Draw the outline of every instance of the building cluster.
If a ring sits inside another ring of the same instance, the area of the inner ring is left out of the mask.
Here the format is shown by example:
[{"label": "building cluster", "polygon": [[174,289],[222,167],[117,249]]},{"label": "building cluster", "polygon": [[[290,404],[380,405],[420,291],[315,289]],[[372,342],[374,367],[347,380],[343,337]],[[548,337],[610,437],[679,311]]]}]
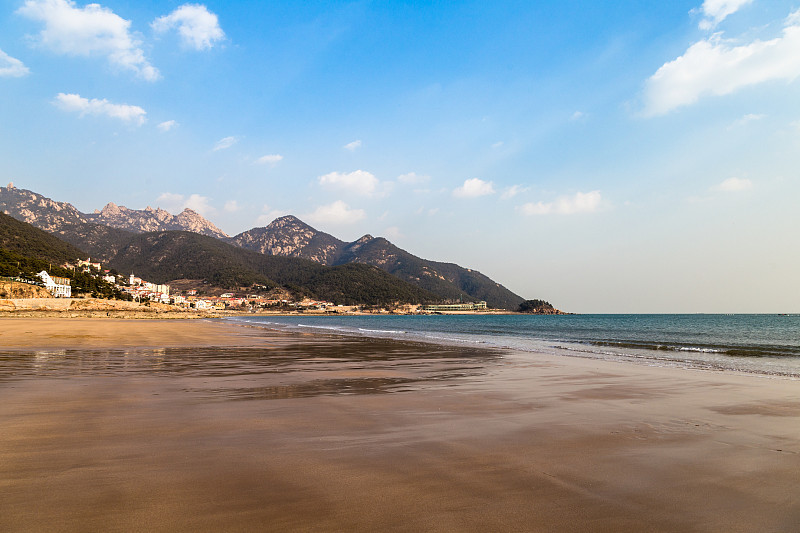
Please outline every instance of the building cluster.
[{"label": "building cluster", "polygon": [[[103,270],[100,262],[93,262],[88,258],[72,264],[65,264],[64,267],[82,271],[100,278],[131,296],[134,300],[156,302],[201,310],[224,310],[228,309],[246,311],[270,310],[295,311],[312,314],[345,314],[368,310],[358,306],[344,306],[325,301],[312,300],[307,298],[298,302],[285,299],[273,299],[254,294],[245,295],[228,292],[217,296],[199,295],[197,289],[183,290],[181,294],[171,294],[170,285],[153,283],[136,276],[132,273],[128,276],[115,276],[108,270]],[[485,301],[474,303],[461,303],[426,305],[396,305],[381,309],[371,309],[367,312],[378,313],[412,314],[444,312],[474,311],[487,310],[487,305]],[[52,276],[45,270],[37,275],[47,290],[55,297],[71,297],[71,279]]]},{"label": "building cluster", "polygon": [[426,305],[422,307],[423,311],[433,312],[450,311],[466,311],[487,310],[487,304],[484,300],[476,303],[468,302],[470,303],[462,303],[446,304]]},{"label": "building cluster", "polygon": [[172,303],[170,299],[170,285],[157,284],[143,280],[131,273],[129,277],[127,286],[120,286],[120,289],[129,294],[136,300],[148,300],[167,304]]}]

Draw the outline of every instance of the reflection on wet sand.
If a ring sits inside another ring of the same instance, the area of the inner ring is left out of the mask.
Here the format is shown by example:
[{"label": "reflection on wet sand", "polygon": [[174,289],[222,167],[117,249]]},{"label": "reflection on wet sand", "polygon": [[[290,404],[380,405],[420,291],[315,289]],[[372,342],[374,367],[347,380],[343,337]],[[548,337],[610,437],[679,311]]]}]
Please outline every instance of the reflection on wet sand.
[{"label": "reflection on wet sand", "polygon": [[189,393],[216,400],[279,399],[332,395],[370,394],[413,391],[430,382],[447,387],[447,381],[485,375],[499,355],[488,351],[466,350],[443,347],[406,345],[390,341],[365,341],[337,338],[335,342],[287,342],[271,347],[219,347],[134,349],[122,350],[105,349],[51,350],[0,352],[0,383],[38,379],[60,379],[82,377],[117,377],[144,375],[151,377],[180,377],[186,382],[199,384],[182,389]]},{"label": "reflection on wet sand", "polygon": [[[0,531],[734,531],[794,531],[800,520],[800,507],[794,498],[800,464],[799,382],[502,351],[495,352],[378,340],[283,334],[254,329],[197,324],[163,324],[110,322],[124,341],[114,346],[112,334],[88,343],[84,338],[63,346],[37,338],[35,346],[7,346],[0,353]],[[36,322],[41,331],[63,332],[70,324]],[[76,323],[89,332],[92,324]]]}]

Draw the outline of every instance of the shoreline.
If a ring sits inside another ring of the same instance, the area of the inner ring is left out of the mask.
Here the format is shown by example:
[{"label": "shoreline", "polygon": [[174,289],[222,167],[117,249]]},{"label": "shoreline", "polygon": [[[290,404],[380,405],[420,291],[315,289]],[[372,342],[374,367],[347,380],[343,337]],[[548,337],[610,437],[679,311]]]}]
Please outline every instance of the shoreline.
[{"label": "shoreline", "polygon": [[414,531],[723,531],[792,531],[800,519],[800,507],[794,496],[800,463],[800,387],[796,381],[725,372],[700,372],[544,354],[534,357],[508,350],[430,345],[391,340],[275,331],[218,320],[0,319],[0,376],[0,423],[4,429],[0,442],[0,530],[63,530],[170,531],[279,529],[283,530]]}]

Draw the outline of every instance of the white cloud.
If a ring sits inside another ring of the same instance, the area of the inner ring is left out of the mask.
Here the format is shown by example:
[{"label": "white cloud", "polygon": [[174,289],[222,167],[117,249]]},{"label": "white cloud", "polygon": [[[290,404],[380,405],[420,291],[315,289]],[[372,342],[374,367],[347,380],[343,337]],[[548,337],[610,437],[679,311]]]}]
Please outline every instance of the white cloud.
[{"label": "white cloud", "polygon": [[504,142],[503,141],[500,141],[493,143],[490,148],[497,149],[501,148],[504,144]]},{"label": "white cloud", "polygon": [[355,223],[367,217],[364,211],[360,209],[352,209],[345,203],[341,201],[336,201],[331,204],[318,207],[314,212],[305,215],[306,218],[313,223],[346,224]]},{"label": "white cloud", "polygon": [[158,204],[166,210],[174,213],[182,211],[187,208],[196,212],[203,216],[206,216],[216,211],[209,203],[209,198],[198,194],[191,194],[188,198],[180,194],[165,192],[160,195],[157,199]]},{"label": "white cloud", "polygon": [[184,45],[197,50],[206,50],[212,48],[215,43],[224,39],[225,35],[219,24],[217,15],[209,11],[204,5],[184,4],[168,15],[157,18],[151,25],[154,31],[161,34],[176,27]]},{"label": "white cloud", "polygon": [[22,77],[28,75],[30,71],[23,63],[23,62],[6,54],[3,50],[0,50],[0,77]]},{"label": "white cloud", "polygon": [[63,110],[73,112],[79,112],[81,116],[88,115],[99,115],[119,119],[125,122],[134,123],[141,126],[145,121],[146,111],[138,106],[123,104],[114,104],[105,99],[86,99],[77,94],[71,94],[59,93],[56,98],[54,103]]},{"label": "white cloud", "polygon": [[271,154],[269,155],[265,155],[255,160],[254,164],[268,164],[273,166],[282,160],[284,156],[277,154]]},{"label": "white cloud", "polygon": [[584,113],[580,111],[576,111],[571,115],[570,120],[572,121],[576,121],[581,119],[585,117],[585,113]]},{"label": "white cloud", "polygon": [[430,176],[426,175],[421,175],[411,172],[398,176],[397,181],[401,183],[410,185],[426,183],[430,180]]},{"label": "white cloud", "polygon": [[746,114],[734,122],[733,126],[744,126],[751,122],[762,120],[766,116],[763,114]]},{"label": "white cloud", "polygon": [[356,140],[347,144],[342,147],[350,151],[354,151],[362,146],[362,141],[360,140]]},{"label": "white cloud", "polygon": [[225,150],[229,148],[238,142],[238,138],[234,136],[229,136],[221,139],[216,143],[212,150],[213,151]]},{"label": "white cloud", "polygon": [[694,44],[680,57],[661,66],[654,75],[647,80],[644,95],[645,104],[643,115],[651,117],[665,114],[677,108],[695,103],[704,95],[720,96],[730,94],[744,87],[772,81],[793,81],[800,73],[800,11],[796,11],[788,17],[781,36],[768,41],[755,40],[747,44],[737,45],[732,40],[725,40],[718,34]]},{"label": "white cloud", "polygon": [[89,4],[79,9],[72,0],[26,0],[16,13],[43,23],[44,27],[38,35],[38,44],[59,54],[75,56],[105,56],[110,64],[116,67],[133,72],[138,76],[148,81],[156,81],[160,76],[158,70],[149,63],[140,47],[141,43],[130,34],[131,22],[122,18],[109,9],[95,3]]},{"label": "white cloud", "polygon": [[157,199],[157,204],[162,207],[166,210],[176,212],[181,211],[185,196],[178,194],[166,192],[160,195]]},{"label": "white cloud", "polygon": [[578,192],[572,196],[564,196],[560,197],[553,202],[546,203],[541,201],[536,203],[527,203],[521,206],[522,213],[526,215],[540,215],[557,214],[566,215],[595,212],[600,208],[601,202],[601,193],[598,191],[592,191],[587,193]]},{"label": "white cloud", "polygon": [[224,208],[225,212],[236,212],[240,210],[240,208],[236,200],[230,200],[225,203]]},{"label": "white cloud", "polygon": [[520,185],[514,185],[505,189],[501,195],[501,199],[510,199],[519,194],[528,191],[530,187],[524,187]]},{"label": "white cloud", "polygon": [[749,179],[732,177],[725,180],[712,188],[714,190],[726,192],[737,192],[746,190],[752,188],[752,183]]},{"label": "white cloud", "polygon": [[175,127],[179,125],[175,120],[170,120],[161,123],[157,125],[157,127],[160,131],[165,132],[169,131]]},{"label": "white cloud", "polygon": [[453,196],[464,198],[472,198],[494,194],[495,192],[492,182],[487,182],[478,178],[466,179],[464,184],[453,191]]},{"label": "white cloud", "polygon": [[715,27],[726,18],[737,11],[742,7],[752,2],[752,0],[705,0],[700,10],[705,17],[699,24],[700,29],[709,30]]},{"label": "white cloud", "polygon": [[348,173],[333,172],[319,177],[318,180],[320,184],[327,187],[346,191],[355,194],[369,196],[375,193],[379,184],[379,180],[369,172],[360,170]]},{"label": "white cloud", "polygon": [[192,210],[204,216],[211,213],[215,212],[215,209],[209,205],[209,198],[196,194],[192,194],[186,201],[184,207]]}]

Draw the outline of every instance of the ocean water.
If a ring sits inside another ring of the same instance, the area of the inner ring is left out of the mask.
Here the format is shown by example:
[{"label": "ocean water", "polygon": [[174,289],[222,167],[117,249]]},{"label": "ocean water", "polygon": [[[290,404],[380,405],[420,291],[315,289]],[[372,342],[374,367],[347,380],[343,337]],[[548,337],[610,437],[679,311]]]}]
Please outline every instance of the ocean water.
[{"label": "ocean water", "polygon": [[246,317],[229,319],[274,329],[386,338],[412,341],[512,349],[534,359],[539,353],[613,360],[626,360],[650,365],[726,370],[800,378],[800,315],[575,315],[547,316],[533,315],[331,316]]}]

